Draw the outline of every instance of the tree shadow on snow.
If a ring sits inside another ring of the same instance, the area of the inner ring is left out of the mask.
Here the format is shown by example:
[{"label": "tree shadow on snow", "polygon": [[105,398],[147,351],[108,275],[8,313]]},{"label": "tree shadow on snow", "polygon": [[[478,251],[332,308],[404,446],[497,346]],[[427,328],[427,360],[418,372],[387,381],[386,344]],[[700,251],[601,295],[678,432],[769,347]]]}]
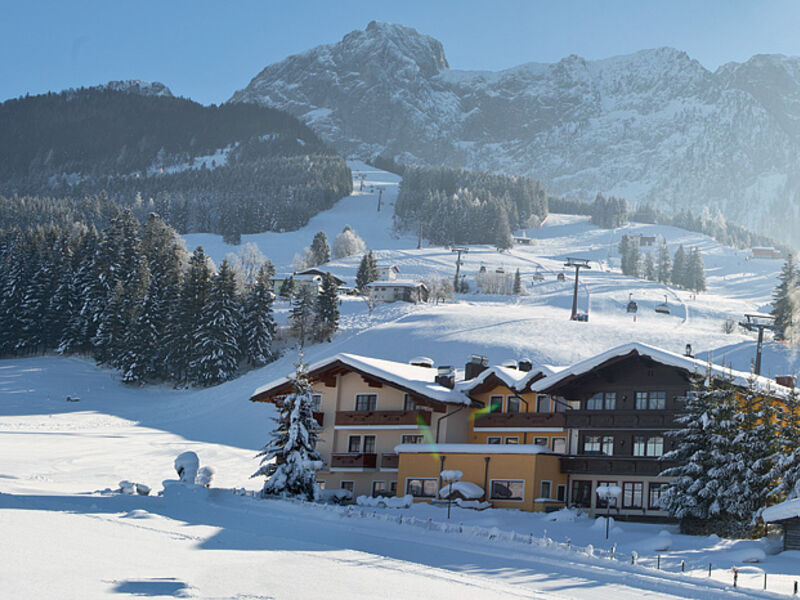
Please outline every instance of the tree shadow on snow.
[{"label": "tree shadow on snow", "polygon": [[189,589],[185,583],[174,578],[153,578],[155,579],[137,580],[130,580],[118,582],[113,589],[114,592],[124,594],[139,596],[170,596],[182,598],[189,597],[188,593]]}]

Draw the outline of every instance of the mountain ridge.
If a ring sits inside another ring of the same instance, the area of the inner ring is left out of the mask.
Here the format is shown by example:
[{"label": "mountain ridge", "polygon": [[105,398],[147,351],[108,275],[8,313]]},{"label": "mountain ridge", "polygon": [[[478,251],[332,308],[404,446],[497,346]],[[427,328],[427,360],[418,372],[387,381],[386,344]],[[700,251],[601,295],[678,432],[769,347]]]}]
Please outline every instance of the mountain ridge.
[{"label": "mountain ridge", "polygon": [[527,63],[499,71],[450,70],[441,42],[404,26],[371,22],[366,29],[349,33],[339,42],[311,49],[265,68],[244,88],[236,92],[228,102],[252,102],[286,110],[304,121],[342,152],[367,159],[382,154],[410,164],[437,164],[526,175],[540,179],[550,193],[589,200],[599,191],[676,210],[698,206],[720,207],[729,218],[788,239],[800,221],[800,178],[795,173],[796,157],[800,155],[800,58],[758,55],[743,63],[729,63],[712,72],[680,49],[660,47],[593,61],[572,54],[554,63]]}]

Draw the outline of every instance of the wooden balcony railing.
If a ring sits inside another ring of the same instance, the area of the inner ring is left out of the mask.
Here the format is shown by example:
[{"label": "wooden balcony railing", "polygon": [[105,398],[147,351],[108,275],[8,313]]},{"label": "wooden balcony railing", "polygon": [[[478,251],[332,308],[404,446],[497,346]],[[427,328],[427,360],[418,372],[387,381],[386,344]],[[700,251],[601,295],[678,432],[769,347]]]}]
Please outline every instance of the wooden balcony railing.
[{"label": "wooden balcony railing", "polygon": [[474,423],[475,429],[484,428],[501,428],[505,427],[512,428],[560,427],[564,427],[565,420],[563,412],[531,412],[523,413],[493,412],[476,416]]},{"label": "wooden balcony railing", "polygon": [[334,468],[376,468],[377,456],[375,453],[336,453],[331,455],[330,467]]},{"label": "wooden balcony railing", "polygon": [[399,466],[399,455],[392,453],[382,453],[381,456],[381,469],[397,469]]},{"label": "wooden balcony railing", "polygon": [[616,410],[612,411],[596,410],[571,410],[564,412],[566,427],[584,429],[588,428],[605,429],[623,428],[628,429],[669,429],[677,427],[675,419],[677,415],[674,411],[660,410]]},{"label": "wooden balcony railing", "polygon": [[416,426],[430,426],[431,422],[431,412],[423,410],[413,410],[409,411],[401,410],[376,410],[372,411],[337,411],[335,421],[335,426],[376,426],[399,425],[407,425],[412,428]]},{"label": "wooden balcony railing", "polygon": [[671,465],[652,457],[608,456],[592,456],[574,455],[560,458],[561,471],[566,474],[596,474],[656,476]]}]

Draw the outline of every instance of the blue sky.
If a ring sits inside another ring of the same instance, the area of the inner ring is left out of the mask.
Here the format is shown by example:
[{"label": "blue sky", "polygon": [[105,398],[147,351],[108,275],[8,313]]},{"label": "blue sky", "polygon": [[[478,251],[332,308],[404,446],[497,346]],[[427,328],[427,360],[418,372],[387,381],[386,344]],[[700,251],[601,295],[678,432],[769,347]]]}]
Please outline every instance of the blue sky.
[{"label": "blue sky", "polygon": [[363,28],[373,19],[409,25],[440,40],[452,68],[497,70],[530,61],[553,62],[573,53],[591,60],[658,46],[671,46],[684,50],[711,70],[728,61],[742,61],[757,53],[800,54],[800,1],[607,0],[517,1],[492,0],[478,1],[395,0],[391,2],[344,0],[310,1],[305,0],[212,2],[202,0],[72,1],[1,0],[3,19],[0,38],[0,99],[131,78],[162,81],[176,93],[206,103],[225,101],[266,65],[319,44],[336,42],[349,31]]}]

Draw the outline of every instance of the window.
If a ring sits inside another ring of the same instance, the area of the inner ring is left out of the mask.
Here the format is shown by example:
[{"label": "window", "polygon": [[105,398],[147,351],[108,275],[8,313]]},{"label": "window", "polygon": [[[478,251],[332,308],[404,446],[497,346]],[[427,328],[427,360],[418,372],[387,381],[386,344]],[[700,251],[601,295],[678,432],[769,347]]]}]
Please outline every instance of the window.
[{"label": "window", "polygon": [[613,456],[614,452],[614,436],[603,436],[602,441],[602,454],[608,456]]},{"label": "window", "polygon": [[659,457],[663,455],[664,443],[663,437],[657,436],[648,439],[647,446],[647,456],[655,457]]},{"label": "window", "polygon": [[508,396],[507,401],[507,407],[506,411],[509,413],[519,413],[521,406],[521,399],[517,396]]},{"label": "window", "polygon": [[501,395],[493,395],[495,396],[490,396],[489,401],[489,412],[492,413],[497,412],[501,412],[502,408],[503,396]]},{"label": "window", "polygon": [[365,435],[363,441],[363,452],[366,454],[374,454],[376,451],[376,435]]},{"label": "window", "polygon": [[537,396],[537,412],[551,412],[551,401],[550,396],[546,395]]},{"label": "window", "polygon": [[545,437],[534,437],[534,439],[533,444],[543,446],[547,447],[548,443],[547,438]]},{"label": "window", "polygon": [[519,437],[517,436],[507,436],[505,439],[505,444],[519,444]]},{"label": "window", "polygon": [[359,453],[361,450],[361,436],[349,436],[348,452],[353,453]]},{"label": "window", "polygon": [[401,439],[403,444],[422,444],[424,441],[424,436],[419,434],[404,434]]},{"label": "window", "polygon": [[395,481],[391,481],[390,484],[389,488],[390,492],[392,495],[396,495],[397,489],[397,482]]},{"label": "window", "polygon": [[648,508],[656,510],[661,510],[662,508],[660,505],[660,498],[666,484],[662,483],[652,482],[649,485],[649,499]]},{"label": "window", "polygon": [[566,485],[564,484],[558,484],[557,489],[557,500],[564,502],[566,499]]},{"label": "window", "polygon": [[377,401],[377,394],[356,394],[356,400],[355,411],[372,411],[376,409]]},{"label": "window", "polygon": [[321,408],[322,394],[313,393],[312,396],[312,410],[315,412],[320,412]]},{"label": "window", "polygon": [[666,392],[660,391],[652,391],[650,392],[636,392],[635,397],[635,408],[641,410],[649,409],[650,410],[664,410],[666,406]]},{"label": "window", "polygon": [[354,482],[352,481],[342,481],[340,484],[341,489],[347,490],[351,492],[351,494],[354,490]]},{"label": "window", "polygon": [[540,486],[540,498],[551,498],[552,486],[552,481],[542,480]]},{"label": "window", "polygon": [[584,480],[573,480],[571,494],[571,502],[573,506],[587,508],[591,508],[592,488],[592,482]]},{"label": "window", "polygon": [[372,496],[374,497],[382,495],[386,492],[386,481],[372,481]]},{"label": "window", "polygon": [[326,482],[322,480],[317,480],[317,484],[319,487],[319,488],[323,490],[326,489]]},{"label": "window", "polygon": [[490,499],[497,500],[523,500],[524,494],[524,480],[491,480],[490,485]]},{"label": "window", "polygon": [[614,410],[616,406],[616,392],[597,392],[590,397],[587,401],[587,410],[599,410],[603,409],[608,410]]},{"label": "window", "polygon": [[433,478],[408,478],[406,481],[406,493],[418,498],[432,498],[436,496],[437,479]]},{"label": "window", "polygon": [[[596,508],[607,508],[609,504],[609,500],[601,498],[599,494],[596,494]],[[604,486],[614,486],[618,485],[616,481],[597,481],[597,487]],[[610,500],[611,507],[613,508],[617,507],[617,500]]]},{"label": "window", "polygon": [[645,456],[646,448],[646,440],[645,436],[633,436],[633,456]]},{"label": "window", "polygon": [[622,507],[626,509],[631,509],[642,508],[643,504],[643,482],[623,482]]},{"label": "window", "polygon": [[500,436],[490,436],[488,437],[487,438],[487,444],[501,444],[501,440],[502,441]]},{"label": "window", "polygon": [[600,436],[584,436],[583,454],[601,454],[601,445]]},{"label": "window", "polygon": [[417,409],[416,403],[410,394],[405,394],[404,399],[404,411],[413,411]]},{"label": "window", "polygon": [[566,439],[561,437],[552,439],[552,450],[553,452],[562,454],[566,453]]}]

